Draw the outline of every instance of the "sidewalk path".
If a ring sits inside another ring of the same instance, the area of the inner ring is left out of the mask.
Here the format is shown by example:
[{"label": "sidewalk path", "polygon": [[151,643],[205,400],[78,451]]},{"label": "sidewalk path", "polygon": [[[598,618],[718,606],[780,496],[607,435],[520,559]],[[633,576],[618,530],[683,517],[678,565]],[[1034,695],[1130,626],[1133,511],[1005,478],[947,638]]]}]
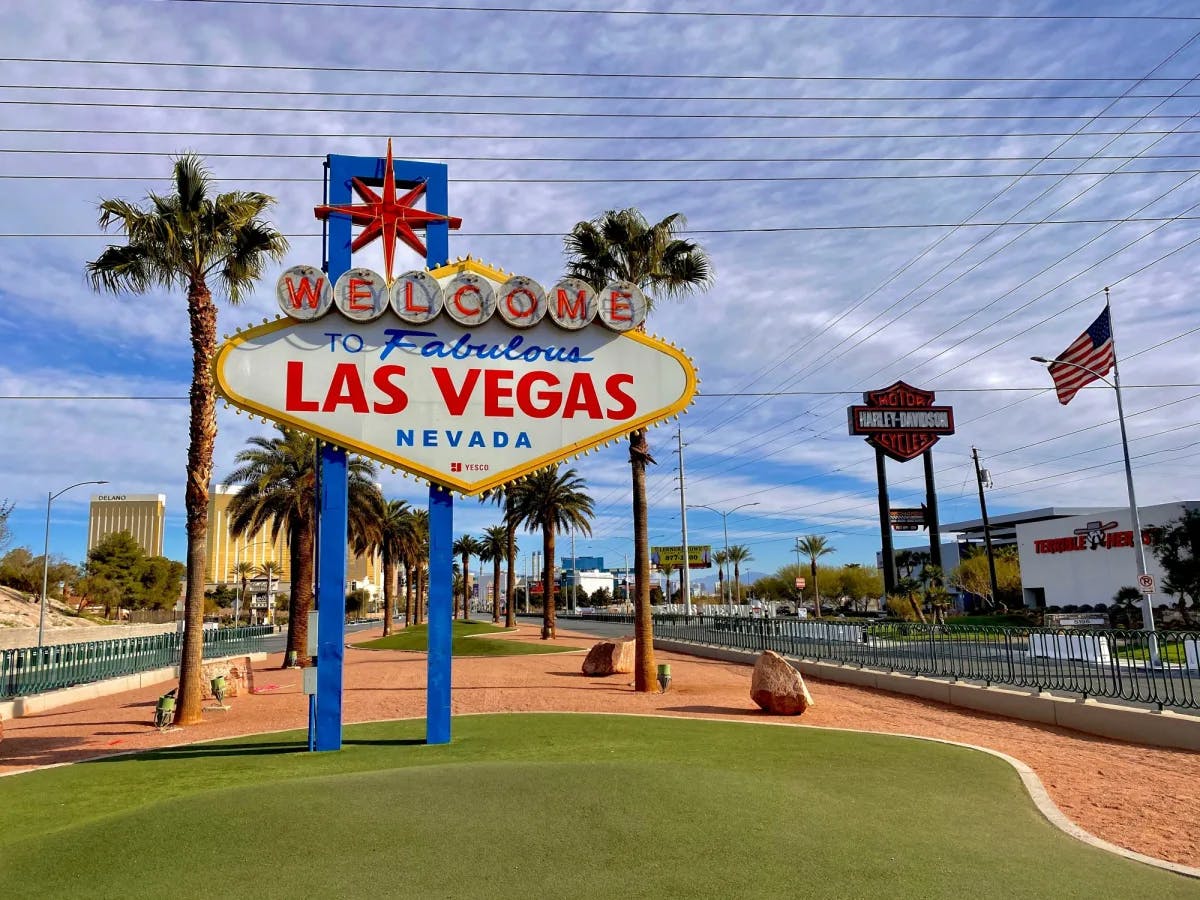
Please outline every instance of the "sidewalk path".
[{"label": "sidewalk path", "polygon": [[[581,676],[581,653],[453,660],[453,710],[454,714],[529,711],[576,711],[690,716],[867,730],[941,738],[993,748],[1020,759],[1033,768],[1060,809],[1084,829],[1108,841],[1148,855],[1194,867],[1200,865],[1200,754],[1124,743],[1053,727],[977,713],[919,699],[808,679],[817,705],[798,720],[764,716],[749,699],[750,666],[667,653],[655,655],[672,666],[673,682],[667,694],[634,694],[629,675],[598,679]],[[119,752],[307,726],[307,706],[297,670],[279,670],[280,655],[256,666],[254,695],[231,699],[231,711],[206,713],[203,724],[162,734],[151,726],[156,699],[169,685],[124,693],[5,722],[5,739],[0,745],[0,775]],[[423,654],[352,649],[346,651],[344,713],[346,723],[424,716],[425,705],[425,658]],[[558,643],[586,648],[596,639],[561,631]],[[537,640],[537,627],[522,624],[518,639]],[[377,629],[352,636],[360,642],[380,634]]]}]

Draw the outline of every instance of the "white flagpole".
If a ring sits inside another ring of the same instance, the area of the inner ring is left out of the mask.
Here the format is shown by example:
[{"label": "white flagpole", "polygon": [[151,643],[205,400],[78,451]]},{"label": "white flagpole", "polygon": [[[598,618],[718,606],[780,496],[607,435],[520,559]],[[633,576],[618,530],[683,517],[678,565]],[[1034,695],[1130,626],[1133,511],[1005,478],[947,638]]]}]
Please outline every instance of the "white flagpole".
[{"label": "white flagpole", "polygon": [[[1106,309],[1109,318],[1110,338],[1113,344],[1113,384],[1115,391],[1123,452],[1137,569],[1138,578],[1147,573],[1146,559],[1132,472],[1120,383],[1117,352],[1115,340],[1115,331],[1109,298],[1109,288],[1105,287]],[[1152,633],[1156,630],[1150,593],[1142,592],[1142,610],[1143,630]],[[1159,664],[1157,643],[1152,638],[1150,649],[1153,664]]]}]

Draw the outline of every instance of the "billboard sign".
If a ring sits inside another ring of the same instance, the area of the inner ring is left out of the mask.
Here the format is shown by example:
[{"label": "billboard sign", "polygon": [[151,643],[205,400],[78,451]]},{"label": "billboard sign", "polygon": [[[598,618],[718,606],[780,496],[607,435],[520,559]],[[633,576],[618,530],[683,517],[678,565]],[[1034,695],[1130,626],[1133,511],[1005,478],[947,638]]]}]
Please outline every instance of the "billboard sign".
[{"label": "billboard sign", "polygon": [[[652,567],[662,570],[669,568],[673,569],[681,567],[684,561],[683,546],[660,546],[651,548],[651,563]],[[689,545],[687,559],[689,568],[711,568],[711,545]]]},{"label": "billboard sign", "polygon": [[848,408],[849,434],[866,436],[867,442],[897,461],[908,461],[920,455],[933,446],[942,435],[954,434],[953,407],[934,405],[935,392],[915,388],[900,380],[886,389],[864,393],[864,405],[855,405]]},{"label": "billboard sign", "polygon": [[618,281],[598,291],[576,279],[565,279],[547,291],[527,276],[513,276],[468,258],[427,271],[406,273],[389,282],[367,269],[351,269],[331,289],[321,269],[295,265],[280,277],[276,295],[287,316],[235,335],[219,348],[214,367],[219,390],[231,404],[466,494],[480,493],[678,414],[690,404],[698,381],[690,359],[676,347],[634,329],[645,319],[645,299],[634,285]]},{"label": "billboard sign", "polygon": [[927,507],[923,505],[918,508],[889,508],[889,517],[892,529],[896,531],[915,531],[919,528],[924,529],[927,524]]}]

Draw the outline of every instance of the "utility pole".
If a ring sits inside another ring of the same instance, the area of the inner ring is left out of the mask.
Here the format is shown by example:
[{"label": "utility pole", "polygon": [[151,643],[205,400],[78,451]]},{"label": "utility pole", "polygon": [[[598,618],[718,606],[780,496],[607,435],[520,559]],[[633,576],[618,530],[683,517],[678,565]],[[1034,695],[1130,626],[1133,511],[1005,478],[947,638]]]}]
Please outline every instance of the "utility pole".
[{"label": "utility pole", "polygon": [[973,445],[972,454],[977,481],[978,490],[984,534],[984,541],[988,564],[989,575],[993,606],[998,602],[998,588],[994,556],[990,533],[990,527],[984,490],[985,479],[981,468],[977,449]]},{"label": "utility pole", "polygon": [[683,561],[681,571],[681,592],[683,596],[685,607],[685,615],[691,616],[693,612],[690,587],[690,571],[685,492],[685,483],[682,432],[680,427],[677,431],[677,436],[679,463],[679,489],[681,516],[681,536]]},{"label": "utility pole", "polygon": [[[796,554],[797,566],[797,581],[801,576],[801,563],[800,559],[801,549],[800,543],[802,538],[797,537],[795,540],[795,545],[794,549]],[[797,617],[803,605],[803,589],[797,588],[800,596],[797,602]]]}]

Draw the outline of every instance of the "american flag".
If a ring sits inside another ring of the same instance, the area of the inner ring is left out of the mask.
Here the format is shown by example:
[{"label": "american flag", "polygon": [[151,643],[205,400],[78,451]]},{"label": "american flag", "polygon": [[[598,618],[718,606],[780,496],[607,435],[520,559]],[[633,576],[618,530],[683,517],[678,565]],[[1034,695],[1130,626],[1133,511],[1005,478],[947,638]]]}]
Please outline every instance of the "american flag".
[{"label": "american flag", "polygon": [[1108,307],[1106,307],[1094,322],[1048,367],[1055,385],[1059,402],[1065,406],[1083,386],[1108,373],[1115,363],[1115,358]]}]

